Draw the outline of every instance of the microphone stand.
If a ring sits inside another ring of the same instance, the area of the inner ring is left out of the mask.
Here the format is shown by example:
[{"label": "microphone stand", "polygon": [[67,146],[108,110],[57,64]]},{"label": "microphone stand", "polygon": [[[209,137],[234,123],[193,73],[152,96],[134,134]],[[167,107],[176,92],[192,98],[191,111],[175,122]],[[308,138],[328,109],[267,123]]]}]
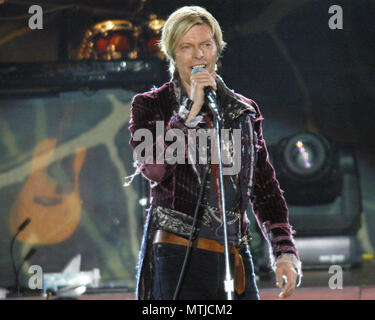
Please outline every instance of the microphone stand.
[{"label": "microphone stand", "polygon": [[229,251],[227,229],[226,211],[225,202],[224,184],[223,177],[223,169],[221,147],[220,133],[222,120],[219,112],[216,97],[216,93],[212,90],[205,90],[206,96],[206,101],[213,114],[214,125],[216,132],[216,143],[219,166],[219,173],[220,195],[222,214],[223,225],[224,241],[225,265],[226,273],[224,283],[224,288],[227,295],[227,300],[233,300],[234,287],[234,283],[233,279],[231,275],[229,259]]},{"label": "microphone stand", "polygon": [[16,282],[17,292],[18,296],[20,296],[20,292],[19,277],[19,273],[21,270],[24,264],[35,254],[36,250],[33,246],[28,252],[23,259],[21,264],[16,271]]},{"label": "microphone stand", "polygon": [[[31,219],[30,218],[26,218],[22,224],[18,227],[17,231],[11,240],[10,247],[10,252],[12,263],[13,270],[15,275],[15,283],[18,297],[19,295],[20,297],[19,275],[20,268],[18,269],[16,268],[14,256],[13,252],[14,246],[15,241],[20,232],[22,232],[31,221]],[[33,251],[32,255],[34,253]],[[28,256],[30,253],[29,251],[29,253]],[[25,261],[22,263],[23,264]]]}]

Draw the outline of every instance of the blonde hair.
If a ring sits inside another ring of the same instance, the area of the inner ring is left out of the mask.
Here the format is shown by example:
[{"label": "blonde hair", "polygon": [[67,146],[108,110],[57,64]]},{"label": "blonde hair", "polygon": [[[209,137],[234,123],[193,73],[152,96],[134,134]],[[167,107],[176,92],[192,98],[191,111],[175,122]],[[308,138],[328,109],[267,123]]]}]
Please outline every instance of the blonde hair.
[{"label": "blonde hair", "polygon": [[176,65],[174,55],[174,51],[180,38],[193,27],[196,25],[200,25],[205,24],[209,25],[212,31],[212,34],[218,50],[218,58],[225,48],[226,44],[223,40],[222,31],[218,22],[206,9],[198,6],[185,6],[178,9],[171,14],[163,25],[161,38],[159,44],[161,51],[165,54],[167,59],[169,62],[169,71],[172,77],[177,66]]}]

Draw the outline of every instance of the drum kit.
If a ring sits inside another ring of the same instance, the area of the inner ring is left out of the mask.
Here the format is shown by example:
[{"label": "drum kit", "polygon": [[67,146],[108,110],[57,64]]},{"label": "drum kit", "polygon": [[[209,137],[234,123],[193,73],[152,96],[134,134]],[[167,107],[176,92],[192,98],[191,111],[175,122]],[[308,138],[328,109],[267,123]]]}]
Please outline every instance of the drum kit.
[{"label": "drum kit", "polygon": [[77,57],[78,60],[129,60],[155,58],[164,59],[164,55],[160,50],[158,44],[160,37],[162,27],[165,21],[158,18],[152,13],[147,20],[137,24],[127,20],[110,20],[99,22],[85,32]]}]

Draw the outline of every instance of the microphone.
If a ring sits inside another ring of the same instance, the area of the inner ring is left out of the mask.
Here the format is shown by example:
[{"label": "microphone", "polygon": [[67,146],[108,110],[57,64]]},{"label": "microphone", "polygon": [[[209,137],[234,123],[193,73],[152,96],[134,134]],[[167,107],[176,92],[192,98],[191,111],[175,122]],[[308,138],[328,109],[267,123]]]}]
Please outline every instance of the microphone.
[{"label": "microphone", "polygon": [[[217,98],[216,93],[211,86],[209,86],[204,88],[205,98],[207,106],[209,107],[215,117],[216,116],[220,113],[219,112],[217,102]],[[192,70],[191,75],[194,75],[199,73],[206,69],[205,68],[200,66],[194,66]]]},{"label": "microphone", "polygon": [[17,233],[21,232],[31,221],[31,220],[30,218],[26,218],[22,224],[18,227],[18,231]]},{"label": "microphone", "polygon": [[205,68],[200,66],[194,66],[192,70],[191,75],[194,75],[199,73],[205,70]]}]

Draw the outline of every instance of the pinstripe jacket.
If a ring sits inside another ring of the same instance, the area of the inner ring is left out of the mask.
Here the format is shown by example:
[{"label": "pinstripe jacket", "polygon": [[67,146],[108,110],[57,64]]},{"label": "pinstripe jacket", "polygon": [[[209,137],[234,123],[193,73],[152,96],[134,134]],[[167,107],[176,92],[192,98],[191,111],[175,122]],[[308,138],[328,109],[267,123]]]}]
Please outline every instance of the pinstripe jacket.
[{"label": "pinstripe jacket", "polygon": [[[253,100],[244,97],[227,88],[222,79],[218,77],[217,84],[224,124],[226,128],[241,129],[241,158],[240,171],[237,176],[241,195],[242,234],[245,235],[248,227],[248,220],[246,211],[250,205],[262,232],[270,247],[270,257],[273,264],[276,258],[285,253],[293,253],[299,259],[293,237],[294,232],[289,223],[288,210],[283,193],[275,176],[275,171],[269,160],[266,143],[263,137],[261,124],[263,119],[258,106]],[[200,181],[199,177],[200,167],[188,163],[182,164],[156,163],[137,163],[137,170],[143,174],[150,182],[150,198],[151,206],[148,212],[140,254],[138,270],[137,299],[152,299],[153,262],[151,249],[153,234],[157,227],[157,214],[155,209],[159,207],[185,213],[187,217],[192,217],[198,196]],[[157,122],[163,121],[165,133],[168,129],[180,128],[185,134],[188,129],[184,119],[179,112],[181,103],[176,83],[170,81],[159,88],[135,96],[132,102],[130,126],[131,137],[130,144],[134,149],[141,143],[133,138],[138,129],[148,129],[152,133],[154,150],[164,150],[173,142],[167,142],[156,136],[156,128]],[[153,157],[157,157],[154,151]]]}]

